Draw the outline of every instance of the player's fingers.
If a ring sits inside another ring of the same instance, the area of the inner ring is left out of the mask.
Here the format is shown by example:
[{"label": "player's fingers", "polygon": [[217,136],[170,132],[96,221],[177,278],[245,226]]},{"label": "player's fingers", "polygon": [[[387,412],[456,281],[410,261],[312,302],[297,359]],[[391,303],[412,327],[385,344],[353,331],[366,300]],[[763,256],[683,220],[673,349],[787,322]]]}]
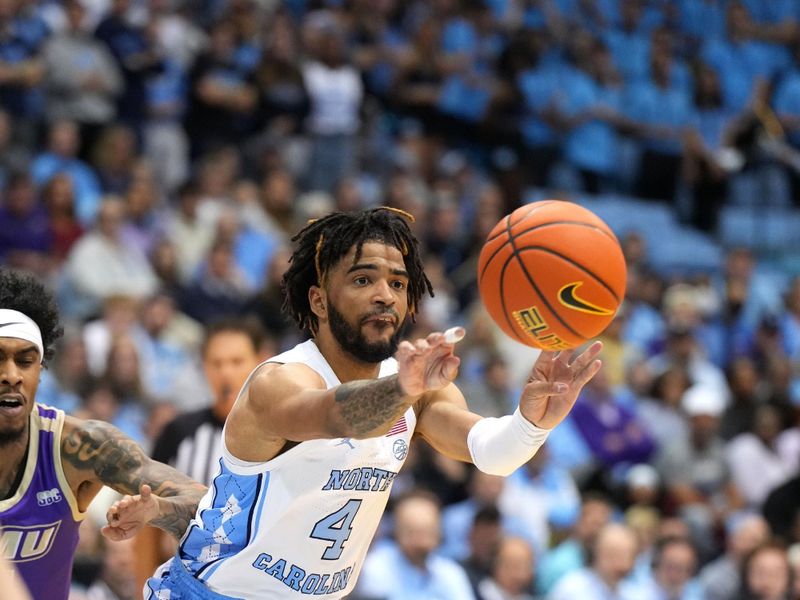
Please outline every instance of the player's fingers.
[{"label": "player's fingers", "polygon": [[431,345],[424,339],[419,339],[414,342],[415,349],[418,354],[424,354],[430,351]]},{"label": "player's fingers", "polygon": [[462,327],[456,326],[458,327],[453,327],[445,331],[443,335],[444,337],[444,342],[448,344],[455,344],[465,337],[467,331]]},{"label": "player's fingers", "polygon": [[562,364],[564,367],[568,367],[572,358],[574,354],[574,349],[566,349],[568,350],[563,350],[559,352],[556,359],[558,363]]},{"label": "player's fingers", "polygon": [[434,347],[444,343],[444,337],[443,333],[439,332],[433,332],[428,335],[425,340],[430,347]]},{"label": "player's fingers", "polygon": [[456,378],[458,372],[458,368],[460,364],[460,359],[455,356],[448,356],[443,362],[442,369],[442,373],[447,380],[452,381]]},{"label": "player's fingers", "polygon": [[596,341],[576,356],[571,365],[573,371],[578,372],[582,370],[592,362],[602,350],[603,346],[602,342]]},{"label": "player's fingers", "polygon": [[574,380],[575,384],[582,386],[586,384],[599,371],[602,366],[602,360],[596,359],[576,374]]},{"label": "player's fingers", "polygon": [[404,340],[398,345],[398,349],[395,355],[396,359],[401,361],[413,356],[416,351],[412,343],[408,341]]},{"label": "player's fingers", "polygon": [[113,527],[107,526],[103,526],[101,529],[101,534],[108,539],[115,541],[120,541],[124,539],[122,535],[121,531]]},{"label": "player's fingers", "polygon": [[140,495],[142,500],[147,500],[150,498],[152,491],[151,487],[147,484],[143,484],[141,487],[140,491]]},{"label": "player's fingers", "polygon": [[532,397],[538,397],[554,395],[565,393],[570,388],[567,384],[560,382],[549,382],[535,381],[527,384],[524,389],[525,395]]}]

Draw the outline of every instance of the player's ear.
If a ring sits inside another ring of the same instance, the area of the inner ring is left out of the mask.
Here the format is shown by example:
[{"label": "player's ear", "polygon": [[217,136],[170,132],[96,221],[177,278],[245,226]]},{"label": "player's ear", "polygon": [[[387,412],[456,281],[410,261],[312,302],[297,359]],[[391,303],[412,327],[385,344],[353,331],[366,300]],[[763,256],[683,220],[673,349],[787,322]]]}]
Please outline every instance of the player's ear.
[{"label": "player's ear", "polygon": [[319,286],[313,285],[309,287],[308,297],[310,308],[314,315],[316,315],[318,319],[327,319],[327,298],[324,290]]}]

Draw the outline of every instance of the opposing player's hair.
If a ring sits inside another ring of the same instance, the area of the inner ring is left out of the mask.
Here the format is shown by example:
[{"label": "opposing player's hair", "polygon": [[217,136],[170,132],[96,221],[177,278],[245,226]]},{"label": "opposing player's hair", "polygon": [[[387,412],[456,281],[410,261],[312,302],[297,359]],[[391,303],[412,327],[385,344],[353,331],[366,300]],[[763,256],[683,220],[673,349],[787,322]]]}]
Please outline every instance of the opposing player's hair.
[{"label": "opposing player's hair", "polygon": [[60,324],[58,308],[53,296],[43,283],[31,275],[16,271],[0,268],[0,308],[15,310],[25,314],[36,323],[40,330],[44,349],[43,364],[53,358],[55,342],[63,335],[63,328]]},{"label": "opposing player's hair", "polygon": [[312,334],[317,332],[318,321],[309,304],[308,293],[310,286],[322,286],[328,272],[356,245],[356,262],[360,257],[364,242],[379,242],[396,247],[402,253],[409,280],[407,291],[409,310],[413,320],[424,292],[434,295],[431,283],[425,274],[418,241],[408,226],[408,222],[414,220],[411,215],[397,209],[378,207],[351,213],[336,212],[311,222],[291,239],[298,244],[290,259],[290,265],[282,279],[284,298],[283,310],[302,328]]}]

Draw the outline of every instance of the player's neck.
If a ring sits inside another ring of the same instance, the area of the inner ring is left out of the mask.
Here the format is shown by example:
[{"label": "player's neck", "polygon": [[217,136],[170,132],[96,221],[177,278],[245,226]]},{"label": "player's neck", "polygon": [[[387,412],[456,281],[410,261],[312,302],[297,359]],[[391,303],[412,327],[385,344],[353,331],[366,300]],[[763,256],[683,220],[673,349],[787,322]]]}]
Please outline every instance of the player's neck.
[{"label": "player's neck", "polygon": [[315,338],[315,342],[320,352],[336,375],[340,382],[344,383],[350,381],[378,378],[380,370],[380,363],[367,363],[359,361],[344,351],[335,339],[327,332],[321,330]]},{"label": "player's neck", "polygon": [[26,467],[28,452],[30,431],[26,430],[19,440],[11,442],[3,446],[1,450],[3,458],[0,462],[0,500],[4,500],[12,496],[16,491],[20,483]]}]

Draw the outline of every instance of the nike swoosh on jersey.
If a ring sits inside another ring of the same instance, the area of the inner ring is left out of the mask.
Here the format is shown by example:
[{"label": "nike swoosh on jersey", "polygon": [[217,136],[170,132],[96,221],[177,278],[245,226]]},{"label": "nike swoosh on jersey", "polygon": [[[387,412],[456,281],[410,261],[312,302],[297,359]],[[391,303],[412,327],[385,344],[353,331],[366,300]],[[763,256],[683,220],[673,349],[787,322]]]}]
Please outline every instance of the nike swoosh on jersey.
[{"label": "nike swoosh on jersey", "polygon": [[598,306],[584,299],[580,298],[576,295],[576,291],[584,282],[573,282],[564,286],[559,290],[558,297],[561,304],[571,309],[589,314],[606,316],[614,314],[614,311],[609,309]]},{"label": "nike swoosh on jersey", "polygon": [[0,328],[12,325],[23,324],[25,324],[22,322],[10,322],[6,323],[0,324]]}]

